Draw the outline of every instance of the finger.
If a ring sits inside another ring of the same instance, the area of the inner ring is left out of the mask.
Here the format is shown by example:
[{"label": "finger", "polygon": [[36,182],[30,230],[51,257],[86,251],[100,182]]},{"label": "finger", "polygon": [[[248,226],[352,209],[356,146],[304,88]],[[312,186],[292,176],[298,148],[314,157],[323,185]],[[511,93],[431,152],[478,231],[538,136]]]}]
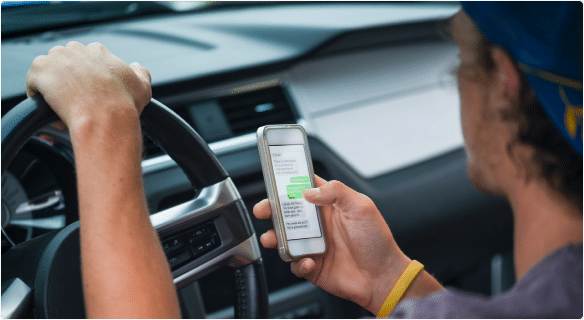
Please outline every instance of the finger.
[{"label": "finger", "polygon": [[[271,219],[272,216],[270,204],[268,199],[263,199],[263,200],[256,204],[253,209],[253,213],[257,219]],[[315,176],[315,181],[317,186],[322,186],[320,185],[326,184],[326,180],[323,179],[316,175]]]},{"label": "finger", "polygon": [[67,128],[65,124],[60,120],[58,121],[56,121],[50,124],[53,127],[62,131],[67,131]]},{"label": "finger", "polygon": [[261,235],[260,240],[260,241],[264,247],[269,249],[273,249],[277,248],[277,240],[275,232],[272,228],[271,230],[269,230],[265,233]]},{"label": "finger", "polygon": [[317,188],[307,189],[303,190],[303,197],[309,202],[321,206],[327,206],[331,205],[340,210],[345,212],[359,209],[366,205],[369,205],[370,199],[362,194],[357,192],[338,181],[333,180],[326,183]]},{"label": "finger", "polygon": [[137,62],[134,62],[130,64],[130,66],[138,76],[140,80],[145,82],[150,85],[151,83],[151,76],[148,70]]},{"label": "finger", "polygon": [[36,57],[33,61],[29,70],[27,74],[26,83],[27,93],[27,97],[31,97],[38,93],[39,93],[38,84],[39,80],[38,77],[39,73],[38,70],[41,69],[45,62],[47,56],[43,55]]},{"label": "finger", "polygon": [[299,261],[295,261],[291,263],[291,269],[292,273],[301,278],[308,278],[311,274],[314,269],[315,269],[316,264],[314,260],[310,258],[305,258]]},{"label": "finger", "polygon": [[327,181],[315,174],[314,176],[315,178],[316,186],[319,187],[327,183]]},{"label": "finger", "polygon": [[130,66],[138,77],[142,89],[137,91],[140,94],[134,95],[134,99],[140,113],[145,106],[150,102],[152,98],[151,81],[151,77],[149,71],[145,68],[141,66],[136,62],[130,64]]},{"label": "finger", "polygon": [[90,52],[98,53],[104,55],[111,52],[102,44],[97,42],[93,42],[88,45],[87,46]]},{"label": "finger", "polygon": [[65,48],[65,47],[58,45],[53,47],[48,51],[48,55],[55,54],[62,52],[64,52]]},{"label": "finger", "polygon": [[256,218],[259,219],[265,220],[266,219],[271,219],[272,215],[269,200],[267,199],[263,199],[263,200],[256,204],[253,209],[253,213]]},{"label": "finger", "polygon": [[68,48],[83,48],[84,46],[80,43],[76,41],[69,41],[66,45],[65,47]]},{"label": "finger", "polygon": [[35,95],[38,91],[35,86],[31,84],[27,84],[27,88],[26,93],[27,97],[31,97]]}]

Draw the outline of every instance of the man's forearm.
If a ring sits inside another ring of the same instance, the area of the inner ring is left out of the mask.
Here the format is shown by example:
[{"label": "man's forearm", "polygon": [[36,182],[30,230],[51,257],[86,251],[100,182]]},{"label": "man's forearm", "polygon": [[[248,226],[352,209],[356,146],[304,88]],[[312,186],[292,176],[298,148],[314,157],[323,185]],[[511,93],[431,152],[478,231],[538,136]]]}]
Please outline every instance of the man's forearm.
[{"label": "man's forearm", "polygon": [[133,108],[121,108],[98,119],[87,120],[83,123],[77,123],[71,131],[77,169],[81,234],[82,269],[87,313],[89,317],[108,317],[123,318],[132,317],[179,318],[180,314],[177,298],[170,271],[156,233],[150,223],[145,197],[140,163],[141,147],[141,135],[138,113]]}]

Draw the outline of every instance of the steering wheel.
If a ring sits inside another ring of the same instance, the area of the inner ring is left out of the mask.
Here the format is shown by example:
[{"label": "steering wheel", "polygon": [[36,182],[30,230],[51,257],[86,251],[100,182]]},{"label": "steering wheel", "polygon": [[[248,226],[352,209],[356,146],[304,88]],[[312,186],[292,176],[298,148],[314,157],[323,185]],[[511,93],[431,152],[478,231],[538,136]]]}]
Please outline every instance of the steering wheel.
[{"label": "steering wheel", "polygon": [[[150,220],[158,233],[170,264],[175,285],[178,289],[191,283],[220,267],[230,268],[234,275],[235,302],[234,309],[236,318],[265,318],[269,317],[266,280],[257,238],[248,213],[240,195],[232,181],[216,157],[197,133],[182,119],[166,106],[153,99],[141,113],[142,130],[170,156],[184,172],[197,192],[194,199],[151,215]],[[79,221],[57,231],[51,232],[13,247],[2,256],[2,317],[11,317],[29,315],[32,306],[36,318],[85,318],[85,313],[80,268]],[[2,118],[2,153],[1,170],[3,174],[20,148],[38,129],[59,119],[42,98],[38,95],[21,102]]]}]

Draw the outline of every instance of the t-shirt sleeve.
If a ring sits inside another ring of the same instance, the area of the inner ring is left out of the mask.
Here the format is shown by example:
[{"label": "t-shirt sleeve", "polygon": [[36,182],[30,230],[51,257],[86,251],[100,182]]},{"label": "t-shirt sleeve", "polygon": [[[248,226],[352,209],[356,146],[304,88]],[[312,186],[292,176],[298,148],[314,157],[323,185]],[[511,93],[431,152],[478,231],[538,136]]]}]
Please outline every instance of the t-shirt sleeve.
[{"label": "t-shirt sleeve", "polygon": [[583,312],[583,281],[582,275],[583,269],[582,244],[567,246],[544,259],[534,267],[508,291],[500,295],[489,297],[465,292],[452,288],[448,288],[434,293],[425,297],[406,300],[397,305],[391,314],[389,318],[582,318]]},{"label": "t-shirt sleeve", "polygon": [[477,311],[481,310],[487,302],[487,298],[477,295],[460,292],[453,289],[444,289],[423,298],[415,298],[403,301],[395,307],[389,318],[478,318],[483,317]]}]

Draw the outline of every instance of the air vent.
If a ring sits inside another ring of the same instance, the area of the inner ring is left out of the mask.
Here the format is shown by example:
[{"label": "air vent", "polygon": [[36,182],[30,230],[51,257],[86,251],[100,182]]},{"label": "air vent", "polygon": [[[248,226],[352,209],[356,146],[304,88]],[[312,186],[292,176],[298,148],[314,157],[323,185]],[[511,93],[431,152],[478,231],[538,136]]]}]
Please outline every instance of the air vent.
[{"label": "air vent", "polygon": [[[296,119],[292,110],[281,87],[268,88],[221,98],[180,105],[176,105],[171,108],[195,129],[207,143],[213,142],[256,131],[258,127],[269,124],[277,124],[296,123]],[[151,140],[144,135],[144,150],[145,158],[150,158],[165,153]]]},{"label": "air vent", "polygon": [[276,124],[295,123],[296,121],[292,110],[281,87],[274,87],[222,98],[218,101],[220,106],[223,111],[231,130],[232,134],[235,136],[256,131],[258,127],[269,124]]}]

